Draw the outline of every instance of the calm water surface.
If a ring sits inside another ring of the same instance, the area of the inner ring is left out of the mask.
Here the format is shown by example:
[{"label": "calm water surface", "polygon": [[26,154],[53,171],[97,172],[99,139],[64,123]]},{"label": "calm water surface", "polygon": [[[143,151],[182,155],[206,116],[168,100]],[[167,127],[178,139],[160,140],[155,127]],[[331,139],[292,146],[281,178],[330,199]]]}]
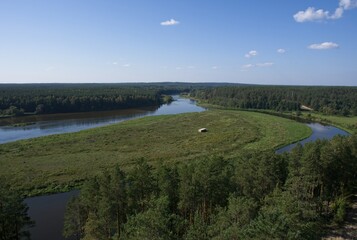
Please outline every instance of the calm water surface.
[{"label": "calm water surface", "polygon": [[179,98],[179,96],[173,96],[175,100],[169,104],[165,104],[160,107],[139,108],[113,111],[84,113],[64,114],[57,114],[41,116],[33,116],[21,118],[18,118],[17,121],[22,120],[35,123],[33,124],[21,127],[5,126],[0,126],[0,144],[19,140],[64,133],[75,132],[86,129],[98,127],[120,122],[141,117],[148,116],[171,114],[175,114],[191,112],[200,112],[205,110],[205,109],[196,105],[194,101],[187,99]]},{"label": "calm water surface", "polygon": [[291,144],[277,150],[276,153],[282,153],[291,151],[299,142],[302,146],[303,145],[309,142],[313,142],[317,140],[318,139],[332,139],[334,136],[339,135],[346,136],[350,135],[349,133],[338,128],[331,126],[327,126],[317,123],[309,123],[305,125],[309,126],[312,130],[312,134],[307,138],[303,140],[293,144]]}]

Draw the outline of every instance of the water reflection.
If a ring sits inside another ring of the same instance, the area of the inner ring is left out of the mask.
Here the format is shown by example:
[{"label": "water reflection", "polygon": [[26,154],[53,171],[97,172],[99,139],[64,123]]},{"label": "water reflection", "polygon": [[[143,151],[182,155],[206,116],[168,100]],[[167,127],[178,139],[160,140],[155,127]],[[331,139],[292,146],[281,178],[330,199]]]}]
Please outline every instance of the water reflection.
[{"label": "water reflection", "polygon": [[0,144],[20,140],[55,134],[59,134],[79,131],[91,128],[98,127],[146,116],[152,116],[168,114],[176,114],[190,112],[200,112],[205,110],[205,109],[196,105],[195,101],[187,99],[179,98],[179,96],[173,96],[175,101],[169,104],[165,104],[159,107],[154,107],[131,109],[113,111],[85,113],[59,114],[40,116],[32,116],[20,119],[28,122],[35,121],[35,123],[30,125],[20,127],[6,126],[0,127]]},{"label": "water reflection", "polygon": [[309,123],[305,125],[309,126],[312,130],[312,132],[311,136],[303,140],[298,142],[298,143],[291,144],[282,148],[279,149],[275,152],[280,153],[288,152],[290,151],[299,143],[302,145],[304,145],[309,142],[313,142],[319,139],[328,139],[326,140],[332,139],[335,135],[347,136],[350,134],[349,133],[338,128],[331,126],[326,126],[319,123]]},{"label": "water reflection", "polygon": [[64,214],[66,207],[67,203],[71,197],[75,196],[79,194],[79,190],[75,190],[70,192],[29,198],[26,199],[25,202],[29,207],[28,213],[31,219],[35,221],[35,227],[30,229],[31,237],[32,240],[40,239],[44,239],[59,240],[63,239],[62,234],[64,223]]}]

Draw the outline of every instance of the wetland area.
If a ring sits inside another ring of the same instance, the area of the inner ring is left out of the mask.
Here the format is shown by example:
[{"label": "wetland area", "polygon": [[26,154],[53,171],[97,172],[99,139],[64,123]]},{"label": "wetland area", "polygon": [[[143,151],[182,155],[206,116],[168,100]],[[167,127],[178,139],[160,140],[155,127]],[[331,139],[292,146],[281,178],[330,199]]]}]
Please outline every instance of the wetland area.
[{"label": "wetland area", "polygon": [[[3,143],[12,141],[49,135],[80,131],[86,129],[98,127],[143,117],[185,113],[202,112],[207,109],[197,106],[195,101],[174,96],[175,101],[169,104],[165,104],[156,109],[136,109],[119,111],[75,114],[64,114],[55,119],[53,119],[57,116],[51,115],[40,120],[43,120],[32,125],[21,127],[1,127],[0,141]],[[25,201],[29,207],[29,216],[36,222],[36,226],[30,230],[32,239],[63,239],[62,234],[65,206],[69,199],[79,193],[76,189],[69,192],[27,198]],[[315,141],[318,139],[330,139],[336,135],[348,135],[348,133],[335,127],[322,125],[318,123],[308,123],[307,125],[312,131],[309,137],[298,142],[302,144]],[[294,143],[280,148],[275,152],[280,153],[291,150],[297,143]]]}]

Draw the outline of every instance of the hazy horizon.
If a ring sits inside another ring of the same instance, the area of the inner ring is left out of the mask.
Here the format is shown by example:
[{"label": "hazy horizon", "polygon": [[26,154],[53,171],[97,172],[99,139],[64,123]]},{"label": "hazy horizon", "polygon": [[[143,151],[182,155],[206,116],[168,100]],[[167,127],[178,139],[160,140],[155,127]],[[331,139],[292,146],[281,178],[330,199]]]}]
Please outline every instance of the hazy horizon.
[{"label": "hazy horizon", "polygon": [[46,1],[42,0],[34,1],[15,0],[0,2],[0,83],[122,83],[179,82],[202,83],[216,82],[269,85],[350,86],[357,86],[357,32],[354,27],[357,20],[357,0],[304,0],[287,3],[283,0],[269,1],[205,1],[201,0],[155,1],[134,0],[130,1]]}]

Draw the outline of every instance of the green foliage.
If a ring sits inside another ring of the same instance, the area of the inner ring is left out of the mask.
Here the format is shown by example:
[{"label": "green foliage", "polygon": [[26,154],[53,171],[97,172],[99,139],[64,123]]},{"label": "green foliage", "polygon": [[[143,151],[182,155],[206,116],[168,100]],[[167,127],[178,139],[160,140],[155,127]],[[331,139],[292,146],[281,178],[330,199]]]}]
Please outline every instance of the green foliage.
[{"label": "green foliage", "polygon": [[64,219],[64,225],[63,234],[66,238],[71,236],[75,236],[76,239],[80,239],[83,235],[84,225],[86,221],[85,215],[85,210],[78,197],[74,197],[69,200],[69,201],[66,208]]},{"label": "green foliage", "polygon": [[[132,169],[134,159],[145,157],[154,167],[163,162],[168,165],[184,162],[190,162],[196,159],[208,156],[221,155],[228,159],[235,158],[244,152],[254,150],[258,151],[276,148],[309,136],[311,130],[305,125],[286,119],[259,113],[215,110],[198,113],[192,113],[141,118],[99,128],[91,129],[75,133],[56,135],[14,142],[0,145],[0,176],[6,176],[14,188],[22,190],[26,194],[42,194],[50,192],[66,191],[71,188],[80,186],[85,179],[93,177],[105,169],[111,169],[118,165],[124,170]],[[208,127],[209,133],[202,135],[196,130],[202,126]]]},{"label": "green foliage", "polygon": [[135,86],[115,84],[35,84],[31,85],[4,85],[0,86],[0,107],[3,111],[3,115],[10,115],[17,116],[21,115],[25,112],[29,112],[37,114],[96,111],[119,109],[146,106],[156,106],[162,103],[161,93],[164,89],[163,87]]},{"label": "green foliage", "polygon": [[334,215],[333,220],[333,222],[337,224],[341,224],[344,222],[346,215],[346,211],[347,205],[346,198],[344,197],[339,197],[334,203],[332,207]]},{"label": "green foliage", "polygon": [[184,237],[183,238],[183,239],[188,240],[208,240],[210,239],[208,233],[208,225],[205,220],[201,213],[198,211],[196,211],[193,217],[192,223],[190,224]]},{"label": "green foliage", "polygon": [[258,200],[261,199],[268,194],[273,191],[276,186],[282,186],[284,183],[287,176],[287,162],[284,155],[278,155],[271,151],[270,152],[260,153],[255,152],[246,154],[239,158],[236,164],[234,179],[235,185],[237,190],[241,195]]},{"label": "green foliage", "polygon": [[231,108],[252,109],[268,109],[280,112],[289,111],[296,111],[298,115],[302,104],[303,105],[307,106],[318,112],[329,115],[341,115],[345,116],[350,115],[355,115],[357,107],[356,99],[357,99],[357,87],[302,87],[280,86],[256,86],[234,87],[230,86],[226,87],[210,88],[195,90],[190,93],[190,95],[207,103]]},{"label": "green foliage", "polygon": [[250,223],[256,216],[258,212],[258,203],[253,199],[245,197],[235,197],[231,196],[228,200],[228,207],[218,209],[218,213],[212,217],[212,222],[209,229],[210,236],[214,239],[239,239],[242,233],[242,229]]},{"label": "green foliage", "polygon": [[11,190],[6,180],[1,178],[0,181],[0,240],[11,240],[30,239],[29,228],[33,226],[35,222],[31,221],[31,220],[27,214],[28,209],[27,205],[23,202],[23,198],[15,191]]},{"label": "green foliage", "polygon": [[351,196],[355,190],[356,180],[357,139],[355,135],[350,137],[336,137],[330,141],[319,141],[303,146],[299,145],[290,153],[278,155],[271,151],[256,152],[252,150],[237,158],[227,159],[220,157],[205,157],[177,165],[172,165],[161,162],[155,169],[145,158],[136,160],[133,167],[125,172],[121,171],[118,167],[109,172],[105,171],[100,175],[87,181],[84,185],[78,198],[69,203],[66,215],[65,234],[79,237],[85,239],[225,239],[320,239],[323,226],[328,220],[339,224],[343,221],[348,200],[345,196]]},{"label": "green foliage", "polygon": [[126,223],[123,228],[123,232],[120,239],[131,240],[139,240],[143,239],[152,240],[166,240],[173,239],[172,235],[172,231],[170,229],[170,224],[172,216],[169,211],[169,202],[167,197],[159,197],[161,198],[154,199],[149,202],[148,210],[139,213],[130,217]]}]

